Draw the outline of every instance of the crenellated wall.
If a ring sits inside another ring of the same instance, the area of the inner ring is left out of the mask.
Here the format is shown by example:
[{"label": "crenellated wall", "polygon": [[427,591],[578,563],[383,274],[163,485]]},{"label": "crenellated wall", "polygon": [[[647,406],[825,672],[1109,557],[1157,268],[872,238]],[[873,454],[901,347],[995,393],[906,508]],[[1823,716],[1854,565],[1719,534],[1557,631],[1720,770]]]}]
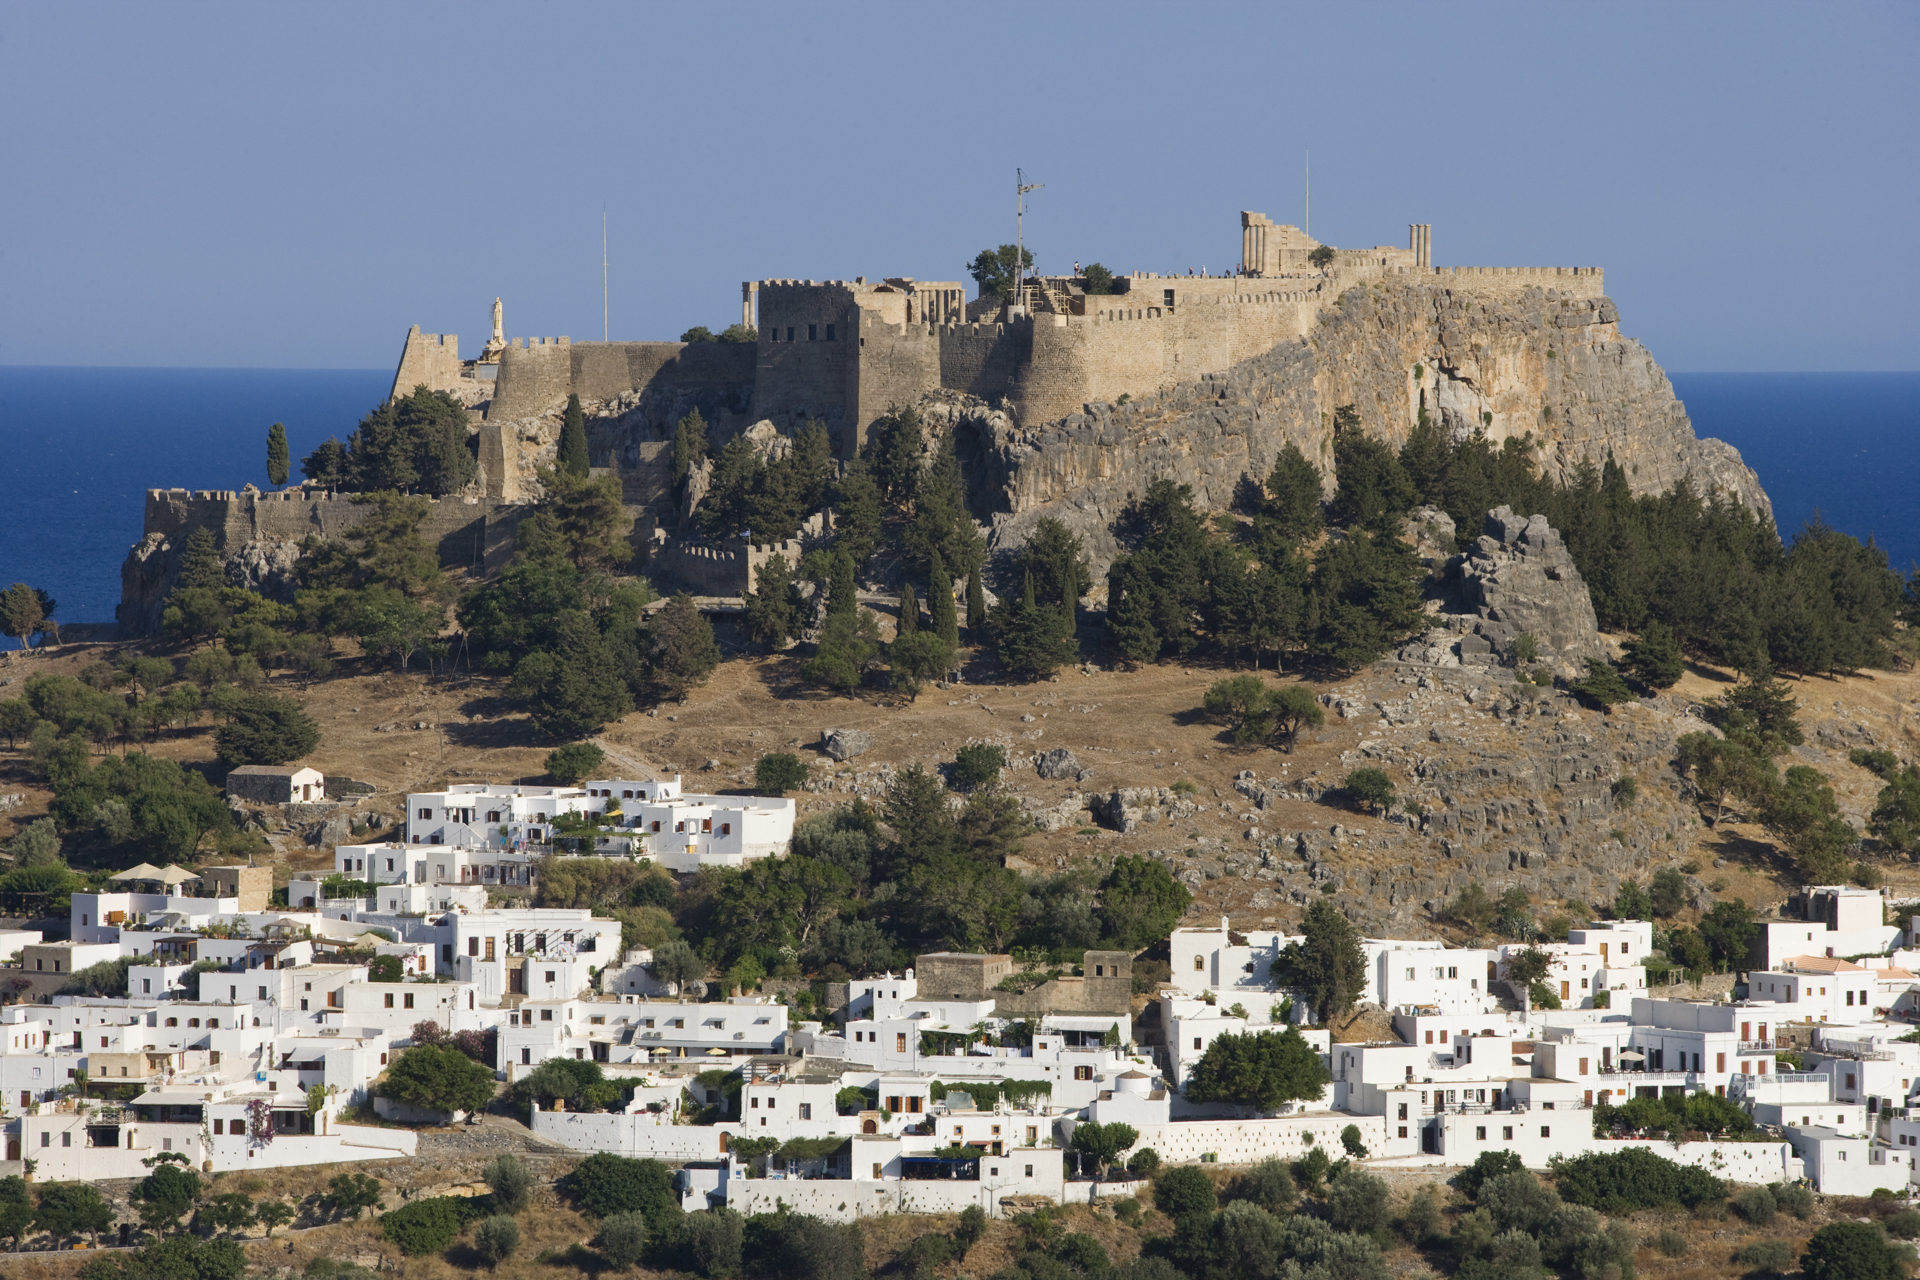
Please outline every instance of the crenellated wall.
[{"label": "crenellated wall", "polygon": [[424,334],[416,324],[410,328],[396,372],[389,398],[398,398],[409,394],[422,383],[432,390],[454,390],[460,385],[462,374],[457,334]]},{"label": "crenellated wall", "polygon": [[[230,583],[258,588],[279,599],[291,598],[291,572],[301,541],[310,536],[325,540],[340,538],[372,517],[376,507],[330,491],[303,489],[280,492],[156,489],[147,492],[142,541],[132,547],[122,569],[123,595],[115,614],[125,636],[148,634],[157,629],[166,596],[172,591],[188,536],[197,528],[209,528],[225,560]],[[443,566],[482,572],[500,569],[514,551],[514,530],[527,507],[480,498],[433,499],[420,534],[437,549]]]}]

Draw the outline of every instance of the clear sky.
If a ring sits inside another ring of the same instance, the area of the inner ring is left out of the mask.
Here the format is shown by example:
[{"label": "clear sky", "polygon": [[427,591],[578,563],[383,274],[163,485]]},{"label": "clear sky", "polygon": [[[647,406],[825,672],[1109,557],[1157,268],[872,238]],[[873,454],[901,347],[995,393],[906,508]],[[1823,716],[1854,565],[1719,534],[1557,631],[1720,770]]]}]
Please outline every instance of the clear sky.
[{"label": "clear sky", "polygon": [[990,4],[0,3],[0,363],[373,368],[394,363],[408,324],[460,334],[464,356],[478,352],[493,297],[504,297],[509,335],[601,336],[601,210],[608,218],[613,337],[652,340],[737,320],[742,279],[905,275],[955,280],[978,249],[1012,239],[1014,166],[1046,186],[1032,196],[1026,232],[1043,271],[1098,260],[1119,271],[1231,267],[1242,208],[1300,221],[1303,150],[1312,148],[1312,233],[1342,247],[1404,242],[1408,222],[1431,223],[1436,265],[1602,265],[1630,333],[1673,370],[1875,370],[1920,368],[1920,4]]}]

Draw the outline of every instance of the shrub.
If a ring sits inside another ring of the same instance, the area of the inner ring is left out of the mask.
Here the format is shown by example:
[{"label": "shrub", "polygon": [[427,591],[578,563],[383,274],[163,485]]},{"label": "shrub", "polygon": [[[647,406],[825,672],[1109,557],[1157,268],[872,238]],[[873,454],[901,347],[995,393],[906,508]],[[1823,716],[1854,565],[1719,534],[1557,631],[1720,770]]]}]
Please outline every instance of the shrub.
[{"label": "shrub", "polygon": [[603,1219],[593,1244],[610,1263],[617,1267],[625,1268],[637,1265],[643,1256],[648,1236],[648,1222],[645,1214],[637,1212],[622,1212],[613,1214]]},{"label": "shrub", "polygon": [[545,761],[546,773],[561,785],[571,786],[602,771],[605,761],[604,751],[598,745],[591,743],[573,743],[558,748],[548,754]]},{"label": "shrub", "polygon": [[1355,1234],[1369,1234],[1387,1225],[1389,1218],[1389,1195],[1386,1183],[1377,1176],[1350,1169],[1335,1181],[1327,1197],[1328,1220],[1339,1230]]},{"label": "shrub", "polygon": [[808,780],[809,771],[805,763],[791,752],[777,752],[764,755],[758,760],[755,770],[755,790],[762,794],[777,796],[802,788]]},{"label": "shrub", "polygon": [[1909,1208],[1896,1211],[1881,1220],[1882,1227],[1891,1235],[1901,1239],[1913,1239],[1920,1236],[1920,1211]]},{"label": "shrub", "polygon": [[1836,1222],[1823,1227],[1812,1236],[1799,1262],[1807,1280],[1902,1280],[1905,1274],[1901,1251],[1887,1241],[1880,1231],[1868,1224],[1853,1222]]},{"label": "shrub", "polygon": [[1343,790],[1350,804],[1361,812],[1373,811],[1385,812],[1392,810],[1396,799],[1392,781],[1384,771],[1372,767],[1350,771],[1343,784]]},{"label": "shrub", "polygon": [[1298,1195],[1292,1175],[1285,1161],[1278,1157],[1269,1157],[1252,1166],[1235,1181],[1233,1191],[1236,1197],[1248,1201],[1277,1216],[1287,1216],[1298,1199]]},{"label": "shrub", "polygon": [[[969,1205],[961,1211],[953,1236],[962,1255],[984,1236],[986,1223],[984,1210],[979,1205]],[[1130,1200],[1121,1203],[1134,1205],[1137,1214],[1137,1204]]]},{"label": "shrub", "polygon": [[994,784],[1007,763],[1004,751],[999,745],[988,743],[975,743],[962,748],[957,752],[952,772],[954,780],[960,790],[969,791]]},{"label": "shrub", "polygon": [[1804,1220],[1810,1215],[1814,1207],[1814,1197],[1812,1191],[1805,1186],[1794,1184],[1782,1184],[1771,1187],[1779,1211],[1792,1214],[1795,1218]]},{"label": "shrub", "polygon": [[1438,1234],[1443,1221],[1436,1185],[1430,1184],[1416,1190],[1410,1199],[1398,1224],[1398,1229],[1404,1238],[1416,1245]]},{"label": "shrub", "polygon": [[479,1111],[490,1103],[495,1093],[495,1073],[452,1046],[417,1045],[403,1053],[377,1088],[379,1095],[412,1105],[443,1112]]},{"label": "shrub", "polygon": [[1777,1203],[1772,1192],[1767,1187],[1754,1187],[1742,1192],[1733,1199],[1733,1207],[1740,1216],[1755,1226],[1765,1226],[1773,1220],[1777,1211]]},{"label": "shrub", "polygon": [[474,1243],[476,1251],[494,1268],[510,1257],[520,1244],[520,1230],[514,1218],[506,1214],[498,1214],[482,1220],[475,1232]]},{"label": "shrub", "polygon": [[526,1210],[530,1198],[531,1176],[525,1165],[513,1154],[503,1154],[486,1166],[482,1174],[492,1193],[493,1205],[498,1211],[510,1214]]},{"label": "shrub", "polygon": [[1213,1182],[1196,1166],[1178,1166],[1161,1173],[1153,1185],[1155,1203],[1161,1211],[1175,1218],[1197,1213],[1211,1214],[1217,1206],[1217,1196]]},{"label": "shrub", "polygon": [[1133,1153],[1126,1165],[1128,1171],[1140,1177],[1151,1178],[1156,1175],[1161,1165],[1161,1159],[1153,1148],[1141,1148]]},{"label": "shrub", "polygon": [[1686,1256],[1689,1247],[1685,1236],[1678,1231],[1671,1228],[1667,1228],[1660,1231],[1648,1241],[1649,1245],[1664,1256],[1674,1258]]},{"label": "shrub", "polygon": [[722,1207],[689,1215],[687,1219],[687,1248],[701,1273],[707,1277],[729,1276],[739,1271],[742,1259],[744,1232],[744,1218],[736,1211]]},{"label": "shrub", "polygon": [[470,1201],[463,1197],[432,1197],[412,1201],[380,1218],[382,1234],[409,1257],[442,1252],[454,1242],[463,1226],[470,1210]]},{"label": "shrub", "polygon": [[1681,1166],[1642,1148],[1612,1153],[1584,1155],[1562,1164],[1557,1173],[1561,1195],[1569,1201],[1617,1216],[1640,1209],[1676,1204],[1691,1208],[1725,1196],[1724,1183],[1701,1169]]},{"label": "shrub", "polygon": [[630,1158],[598,1153],[587,1158],[564,1179],[564,1190],[583,1212],[597,1218],[605,1218],[617,1213],[641,1211],[655,1227],[666,1217],[679,1214],[678,1198],[672,1187],[672,1176],[666,1166],[655,1160]]},{"label": "shrub", "polygon": [[1750,1269],[1755,1272],[1770,1274],[1782,1274],[1793,1268],[1795,1257],[1792,1249],[1785,1241],[1774,1239],[1752,1241],[1735,1252],[1732,1259],[1736,1264]]},{"label": "shrub", "polygon": [[1364,1143],[1358,1126],[1351,1124],[1343,1129],[1340,1135],[1343,1148],[1349,1156],[1355,1159],[1366,1159],[1369,1153]]}]

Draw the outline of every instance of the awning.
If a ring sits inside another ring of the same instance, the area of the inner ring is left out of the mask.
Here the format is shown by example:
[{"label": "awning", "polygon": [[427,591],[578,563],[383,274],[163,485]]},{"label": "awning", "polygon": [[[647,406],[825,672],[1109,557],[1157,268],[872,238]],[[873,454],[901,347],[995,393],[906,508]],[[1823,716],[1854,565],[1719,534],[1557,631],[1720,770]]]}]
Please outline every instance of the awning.
[{"label": "awning", "polygon": [[729,1051],[723,1048],[711,1048],[706,1051],[706,1056],[730,1056]]},{"label": "awning", "polygon": [[198,881],[202,878],[175,865],[170,866],[146,878],[158,880],[169,885],[173,885],[193,881]]},{"label": "awning", "polygon": [[1637,1051],[1626,1050],[1616,1055],[1621,1061],[1645,1061],[1645,1055]]},{"label": "awning", "polygon": [[158,880],[163,878],[163,873],[160,868],[155,867],[150,864],[144,862],[109,878],[110,882],[136,881],[147,880]]}]

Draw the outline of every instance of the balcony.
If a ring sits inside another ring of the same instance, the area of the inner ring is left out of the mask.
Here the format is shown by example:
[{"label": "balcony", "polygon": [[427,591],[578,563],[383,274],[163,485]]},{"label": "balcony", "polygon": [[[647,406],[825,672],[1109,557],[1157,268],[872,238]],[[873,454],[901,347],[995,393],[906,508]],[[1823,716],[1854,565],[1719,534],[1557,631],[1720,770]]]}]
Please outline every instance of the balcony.
[{"label": "balcony", "polygon": [[1738,1052],[1743,1055],[1752,1054],[1770,1054],[1774,1052],[1775,1048],[1772,1042],[1765,1040],[1751,1041],[1743,1040],[1738,1042]]}]

